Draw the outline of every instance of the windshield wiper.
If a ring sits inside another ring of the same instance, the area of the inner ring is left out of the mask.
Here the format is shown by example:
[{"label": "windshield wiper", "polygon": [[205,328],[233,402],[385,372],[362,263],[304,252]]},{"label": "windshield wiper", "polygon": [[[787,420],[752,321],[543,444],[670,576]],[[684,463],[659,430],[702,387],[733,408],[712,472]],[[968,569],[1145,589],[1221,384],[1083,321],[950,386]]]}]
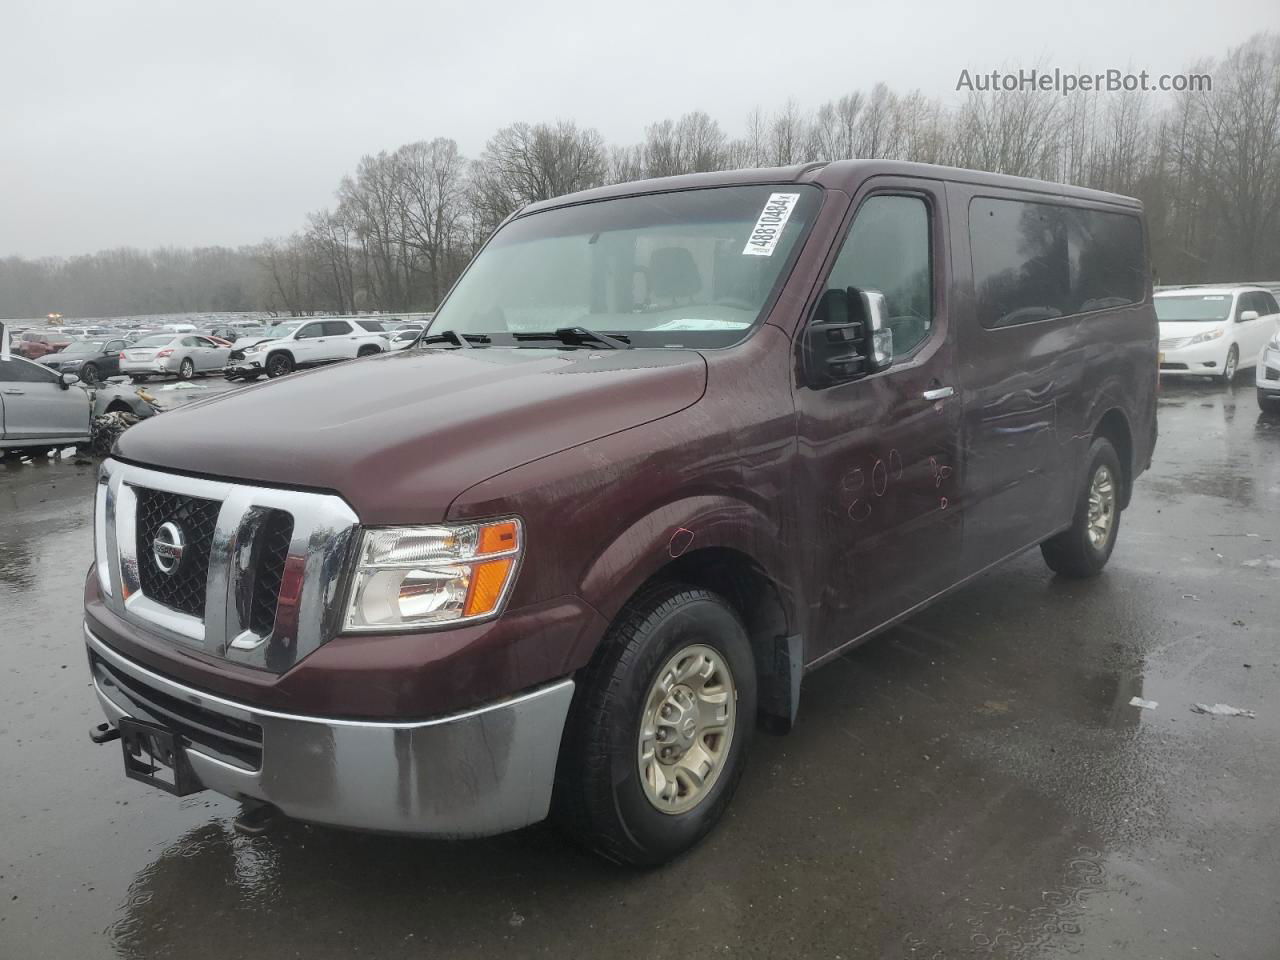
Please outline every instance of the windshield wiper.
[{"label": "windshield wiper", "polygon": [[464,348],[473,348],[472,340],[481,343],[490,343],[491,339],[487,335],[479,334],[462,334],[450,329],[427,335],[425,329],[410,346],[415,347],[421,344],[440,342],[452,343],[456,346]]},{"label": "windshield wiper", "polygon": [[572,346],[585,346],[592,343],[599,344],[609,349],[631,349],[632,345],[629,337],[619,334],[604,334],[595,332],[580,326],[557,328],[551,332],[520,332],[511,334],[516,341],[539,341],[554,340]]}]

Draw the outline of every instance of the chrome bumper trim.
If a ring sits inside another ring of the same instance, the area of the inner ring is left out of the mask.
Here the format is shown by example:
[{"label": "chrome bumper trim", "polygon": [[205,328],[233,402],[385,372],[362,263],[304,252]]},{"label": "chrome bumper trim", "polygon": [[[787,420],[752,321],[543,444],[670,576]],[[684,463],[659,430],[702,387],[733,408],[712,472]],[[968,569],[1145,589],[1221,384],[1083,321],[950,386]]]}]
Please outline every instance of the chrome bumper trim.
[{"label": "chrome bumper trim", "polygon": [[[247,771],[188,746],[185,754],[203,786],[230,797],[267,801],[295,819],[343,827],[444,837],[484,836],[513,830],[545,819],[549,809],[559,747],[575,684],[570,678],[506,700],[444,717],[421,721],[387,722],[305,716],[258,708],[200,691],[160,675],[117,653],[84,625],[87,647],[113,667],[137,682],[200,708],[259,725],[263,732],[261,769]],[[128,713],[95,682],[95,692],[112,726]]]}]

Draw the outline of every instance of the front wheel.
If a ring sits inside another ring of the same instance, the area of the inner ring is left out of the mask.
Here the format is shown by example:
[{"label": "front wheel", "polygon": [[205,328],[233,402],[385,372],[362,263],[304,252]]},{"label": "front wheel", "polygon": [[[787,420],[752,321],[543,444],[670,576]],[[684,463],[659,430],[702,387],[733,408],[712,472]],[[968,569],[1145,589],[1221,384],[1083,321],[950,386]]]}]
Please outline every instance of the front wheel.
[{"label": "front wheel", "polygon": [[273,379],[289,374],[293,369],[293,362],[289,355],[284,353],[276,353],[269,357],[266,364],[266,372],[268,377]]},{"label": "front wheel", "polygon": [[643,591],[623,609],[580,679],[561,749],[554,810],[555,819],[569,834],[610,860],[641,865],[660,865],[690,848],[710,831],[727,807],[743,771],[756,717],[756,676],[750,643],[740,619],[724,598],[703,589],[662,582]]},{"label": "front wheel", "polygon": [[1222,372],[1219,378],[1219,382],[1226,384],[1232,383],[1235,377],[1239,367],[1239,353],[1238,346],[1234,344],[1230,347]]},{"label": "front wheel", "polygon": [[1259,408],[1265,413],[1280,413],[1280,392],[1268,391],[1258,387],[1257,392],[1257,397]]},{"label": "front wheel", "polygon": [[93,363],[88,363],[83,365],[79,374],[82,381],[88,386],[92,386],[97,384],[99,379],[97,367]]},{"label": "front wheel", "polygon": [[1042,554],[1048,566],[1056,573],[1069,578],[1087,578],[1099,574],[1112,554],[1119,528],[1122,473],[1119,459],[1111,442],[1104,437],[1097,437],[1088,450],[1088,467],[1083,488],[1078,496],[1072,527],[1041,544]]}]

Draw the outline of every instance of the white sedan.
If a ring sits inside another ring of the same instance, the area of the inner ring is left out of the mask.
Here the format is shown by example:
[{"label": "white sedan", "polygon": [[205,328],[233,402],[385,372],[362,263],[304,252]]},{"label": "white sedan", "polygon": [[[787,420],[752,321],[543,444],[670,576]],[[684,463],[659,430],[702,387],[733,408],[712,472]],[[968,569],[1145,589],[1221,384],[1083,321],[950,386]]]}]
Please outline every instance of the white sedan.
[{"label": "white sedan", "polygon": [[192,334],[163,333],[142,338],[125,349],[120,355],[120,372],[141,381],[149,377],[176,374],[185,381],[198,373],[221,371],[226,364],[231,347],[210,338]]}]

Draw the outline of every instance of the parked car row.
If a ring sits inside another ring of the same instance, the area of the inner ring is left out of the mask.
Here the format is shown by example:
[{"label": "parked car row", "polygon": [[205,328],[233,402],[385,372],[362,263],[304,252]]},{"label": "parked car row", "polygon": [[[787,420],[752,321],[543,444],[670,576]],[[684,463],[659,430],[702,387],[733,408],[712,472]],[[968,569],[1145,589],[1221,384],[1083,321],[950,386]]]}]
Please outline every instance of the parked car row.
[{"label": "parked car row", "polygon": [[1187,287],[1168,289],[1155,293],[1153,300],[1160,331],[1160,374],[1210,376],[1224,383],[1232,382],[1240,368],[1256,367],[1260,406],[1266,408],[1272,400],[1273,391],[1280,391],[1280,358],[1277,354],[1277,339],[1280,335],[1280,308],[1274,292],[1261,286],[1237,285],[1216,287]]}]

